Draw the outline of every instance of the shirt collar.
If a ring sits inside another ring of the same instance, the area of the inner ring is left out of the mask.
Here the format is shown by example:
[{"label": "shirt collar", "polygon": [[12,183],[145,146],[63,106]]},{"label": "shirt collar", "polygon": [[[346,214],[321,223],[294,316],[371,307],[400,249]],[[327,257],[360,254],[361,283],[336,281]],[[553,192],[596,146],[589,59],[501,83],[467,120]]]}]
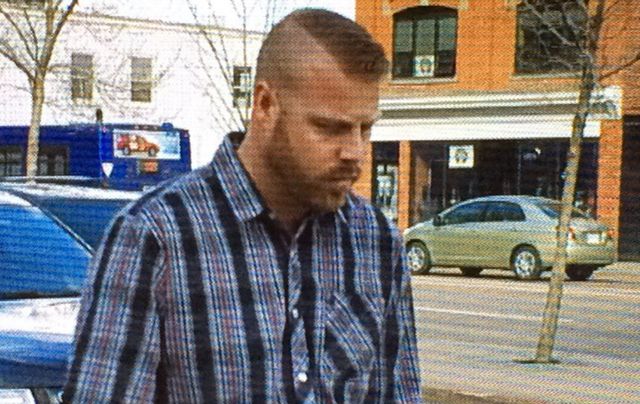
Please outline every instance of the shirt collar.
[{"label": "shirt collar", "polygon": [[229,202],[232,210],[237,219],[242,222],[253,219],[267,211],[266,205],[263,200],[246,170],[239,159],[233,143],[229,136],[225,136],[224,140],[216,152],[211,164],[220,181],[223,191]]},{"label": "shirt collar", "polygon": [[[250,220],[262,215],[268,215],[270,211],[267,206],[240,160],[237,154],[236,147],[233,141],[229,136],[225,136],[224,140],[215,154],[211,164],[219,179],[226,197],[230,204],[232,210],[237,219],[242,222]],[[348,211],[352,204],[352,196],[348,195],[346,199],[346,203],[342,206],[334,213],[328,213],[331,215],[336,214],[343,223],[347,224]]]},{"label": "shirt collar", "polygon": [[336,213],[339,219],[342,223],[347,224],[347,218],[346,220],[348,210],[351,208],[351,203],[352,203],[351,199],[351,195],[347,195],[346,202],[338,209]]}]

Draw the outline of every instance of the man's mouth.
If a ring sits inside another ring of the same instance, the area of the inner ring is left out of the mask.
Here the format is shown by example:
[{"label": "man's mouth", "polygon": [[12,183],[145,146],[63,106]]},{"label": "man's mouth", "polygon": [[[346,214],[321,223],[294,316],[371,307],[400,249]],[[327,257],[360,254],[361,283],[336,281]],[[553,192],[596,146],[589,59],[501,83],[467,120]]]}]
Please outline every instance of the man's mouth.
[{"label": "man's mouth", "polygon": [[337,176],[339,177],[334,177],[330,178],[330,181],[337,184],[342,187],[342,186],[346,186],[349,187],[356,181],[358,177],[356,176]]},{"label": "man's mouth", "polygon": [[356,179],[356,177],[338,177],[340,178],[335,178],[331,180],[332,183],[337,191],[344,194],[348,193],[351,189]]},{"label": "man's mouth", "polygon": [[358,176],[354,175],[344,175],[342,176],[336,176],[330,177],[330,180],[333,181],[339,182],[346,181],[353,182],[357,180]]},{"label": "man's mouth", "polygon": [[356,181],[359,178],[361,170],[356,168],[353,169],[339,170],[328,177],[332,181],[340,182],[344,181],[348,181],[352,183]]}]

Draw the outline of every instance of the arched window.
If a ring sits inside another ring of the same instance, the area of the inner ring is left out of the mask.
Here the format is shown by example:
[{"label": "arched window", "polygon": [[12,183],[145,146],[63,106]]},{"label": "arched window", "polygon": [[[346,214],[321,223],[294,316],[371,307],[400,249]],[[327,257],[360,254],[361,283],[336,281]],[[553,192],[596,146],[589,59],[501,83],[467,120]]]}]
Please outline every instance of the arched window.
[{"label": "arched window", "polygon": [[517,32],[515,65],[516,73],[540,73],[569,72],[579,70],[581,65],[581,54],[580,47],[586,34],[586,25],[588,17],[587,0],[527,0],[521,2],[517,8]]},{"label": "arched window", "polygon": [[394,16],[393,71],[393,78],[430,77],[451,77],[455,75],[457,28],[457,10],[444,7],[432,6],[428,7],[414,7],[398,13]]}]

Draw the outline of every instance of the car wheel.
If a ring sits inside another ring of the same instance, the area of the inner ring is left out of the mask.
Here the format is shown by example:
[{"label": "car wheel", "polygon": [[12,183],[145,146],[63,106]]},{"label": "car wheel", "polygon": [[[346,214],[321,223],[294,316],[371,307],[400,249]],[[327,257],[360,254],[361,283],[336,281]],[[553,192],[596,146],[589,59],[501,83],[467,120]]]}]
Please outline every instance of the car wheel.
[{"label": "car wheel", "polygon": [[461,267],[460,269],[463,275],[469,277],[476,277],[480,275],[480,274],[483,270],[483,268],[477,267]]},{"label": "car wheel", "polygon": [[511,263],[511,268],[514,272],[517,278],[523,280],[534,280],[539,279],[542,271],[542,267],[538,252],[535,248],[528,246],[523,246],[515,250],[512,256]]},{"label": "car wheel", "polygon": [[123,155],[127,156],[130,155],[131,152],[129,147],[124,147],[122,151]]},{"label": "car wheel", "polygon": [[587,266],[568,266],[566,269],[566,273],[569,278],[574,281],[583,281],[588,280],[596,269],[595,267]]},{"label": "car wheel", "polygon": [[428,273],[431,267],[430,255],[426,246],[422,242],[416,241],[412,241],[407,244],[406,254],[407,252],[407,264],[412,274],[417,275],[424,274]]},{"label": "car wheel", "polygon": [[156,156],[157,153],[157,149],[153,148],[151,148],[148,150],[148,154],[151,158],[152,157]]}]

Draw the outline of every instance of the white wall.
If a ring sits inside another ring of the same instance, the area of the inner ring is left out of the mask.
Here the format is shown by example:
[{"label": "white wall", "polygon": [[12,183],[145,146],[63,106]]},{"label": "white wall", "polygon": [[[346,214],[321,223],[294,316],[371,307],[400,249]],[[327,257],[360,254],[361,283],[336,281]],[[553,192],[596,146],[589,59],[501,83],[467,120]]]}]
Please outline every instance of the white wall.
[{"label": "white wall", "polygon": [[[63,124],[94,121],[96,108],[102,108],[105,123],[134,123],[157,124],[170,121],[177,127],[188,129],[191,135],[193,168],[208,163],[225,133],[239,127],[241,121],[231,118],[232,92],[205,41],[194,25],[178,24],[81,14],[75,14],[61,33],[52,63],[57,66],[47,79],[45,107],[42,124]],[[6,60],[0,57],[0,125],[28,125],[31,111],[30,97],[25,76]],[[73,52],[93,54],[94,82],[93,99],[89,101],[71,101],[70,57]],[[150,57],[153,61],[154,86],[151,103],[130,102],[130,60],[131,56]],[[211,38],[224,43],[230,67],[244,64],[241,31],[212,29]],[[253,66],[263,36],[257,33],[251,33],[247,42],[247,63]]]}]

